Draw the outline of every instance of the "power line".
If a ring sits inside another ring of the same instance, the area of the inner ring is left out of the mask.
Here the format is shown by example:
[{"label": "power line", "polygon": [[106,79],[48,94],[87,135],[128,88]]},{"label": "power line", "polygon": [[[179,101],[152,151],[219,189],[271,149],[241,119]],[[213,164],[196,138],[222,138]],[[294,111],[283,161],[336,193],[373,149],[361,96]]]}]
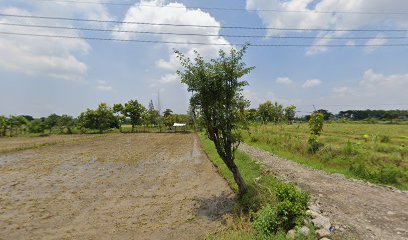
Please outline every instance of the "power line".
[{"label": "power line", "polygon": [[[158,35],[166,35],[189,36],[217,37],[245,38],[266,38],[266,35],[243,35],[221,34],[212,34],[190,33],[162,32],[144,31],[127,30],[111,29],[87,28],[79,27],[61,26],[39,25],[0,22],[0,25],[11,26],[38,28],[54,29],[75,30],[87,31],[106,32],[131,33],[149,34]],[[330,37],[324,36],[320,37],[314,36],[275,36],[271,39],[322,39],[345,40],[367,40],[375,38],[376,39],[392,40],[403,39],[407,39],[408,36],[395,36],[379,37],[375,36],[365,37]]]},{"label": "power line", "polygon": [[[185,42],[169,41],[151,40],[129,39],[104,38],[98,37],[82,37],[78,36],[58,35],[39,34],[29,33],[4,32],[2,32],[1,30],[0,34],[8,35],[27,36],[37,37],[52,38],[80,39],[90,40],[111,41],[126,42],[149,43],[173,44],[182,45],[201,45],[224,46],[229,46],[233,45],[238,46],[242,46],[247,43],[216,43],[194,42]],[[314,47],[334,47],[338,48],[343,47],[408,47],[408,43],[402,43],[398,44],[357,44],[351,46],[343,44],[318,45],[312,45]],[[310,44],[250,44],[250,46],[255,47],[311,47]]]},{"label": "power line", "polygon": [[127,24],[149,25],[158,26],[162,26],[185,27],[210,28],[233,29],[261,30],[268,30],[291,31],[318,31],[341,32],[407,32],[407,29],[328,29],[320,28],[322,29],[314,28],[288,28],[266,27],[261,27],[239,26],[227,26],[205,25],[185,24],[163,23],[140,22],[130,21],[101,20],[95,19],[84,19],[78,18],[58,17],[42,16],[28,15],[24,15],[12,14],[0,13],[0,16],[20,18],[38,19],[57,20],[71,21],[90,22],[106,23]]},{"label": "power line", "polygon": [[335,14],[333,13],[342,14],[354,14],[377,15],[408,15],[408,12],[387,12],[365,11],[338,11],[334,10],[330,11],[308,10],[293,10],[271,9],[256,9],[234,8],[213,7],[195,6],[187,7],[183,6],[165,5],[153,5],[139,4],[135,5],[135,3],[108,2],[104,1],[100,2],[88,1],[61,0],[35,0],[38,2],[68,3],[81,4],[95,4],[102,5],[125,6],[135,6],[139,7],[162,8],[178,8],[185,9],[183,8],[192,9],[212,10],[223,11],[237,11],[260,12],[285,13],[300,13],[323,14]]}]

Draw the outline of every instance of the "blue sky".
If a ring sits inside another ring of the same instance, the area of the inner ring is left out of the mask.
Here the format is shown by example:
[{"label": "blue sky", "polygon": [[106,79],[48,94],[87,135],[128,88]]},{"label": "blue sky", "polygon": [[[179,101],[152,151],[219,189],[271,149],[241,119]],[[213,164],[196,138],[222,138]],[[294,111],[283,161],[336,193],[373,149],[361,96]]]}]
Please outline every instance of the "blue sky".
[{"label": "blue sky", "polygon": [[[251,84],[243,91],[254,107],[267,100],[277,101],[285,105],[294,104],[302,114],[313,110],[313,105],[335,112],[340,110],[373,108],[380,109],[400,108],[408,109],[408,69],[407,65],[408,47],[363,47],[367,45],[408,44],[408,32],[359,32],[354,30],[373,29],[408,29],[408,14],[371,14],[381,12],[408,12],[408,2],[404,0],[363,0],[359,1],[339,0],[281,0],[187,1],[138,1],[112,0],[111,3],[129,3],[129,5],[95,4],[64,2],[64,0],[46,1],[1,0],[0,13],[18,15],[60,17],[114,21],[187,24],[200,25],[215,25],[221,27],[212,29],[108,23],[67,21],[0,16],[0,32],[10,32],[76,36],[78,39],[43,38],[0,34],[0,74],[1,78],[0,115],[19,114],[29,114],[39,117],[53,113],[77,115],[87,108],[95,108],[99,102],[123,103],[131,99],[137,99],[146,106],[151,99],[157,103],[157,95],[160,94],[161,108],[170,108],[179,113],[184,113],[188,106],[189,94],[174,73],[180,67],[171,51],[174,47],[190,55],[195,48],[207,57],[214,57],[220,46],[200,46],[87,40],[83,37],[93,37],[188,42],[204,42],[210,44],[228,44],[222,48],[227,49],[237,43],[248,41],[254,44],[300,44],[306,47],[250,47],[245,59],[248,66],[256,66],[255,70],[244,78]],[[124,31],[144,31],[244,35],[263,35],[260,39],[247,39],[216,36],[211,37],[183,36],[158,36],[108,31],[113,29]],[[332,29],[338,31],[289,31],[226,29],[221,26],[245,26],[271,28]],[[93,28],[108,30],[103,32],[10,26],[3,23]],[[243,11],[227,11],[212,9],[199,9],[195,7],[207,7],[243,9]],[[365,37],[365,40],[333,40],[332,37]],[[283,36],[314,37],[310,39],[276,39]],[[327,48],[318,46],[335,44],[348,45],[342,48]],[[394,36],[406,38],[396,40],[388,39]],[[264,9],[274,9],[280,12],[269,12]],[[97,0],[91,2],[108,2]]]}]

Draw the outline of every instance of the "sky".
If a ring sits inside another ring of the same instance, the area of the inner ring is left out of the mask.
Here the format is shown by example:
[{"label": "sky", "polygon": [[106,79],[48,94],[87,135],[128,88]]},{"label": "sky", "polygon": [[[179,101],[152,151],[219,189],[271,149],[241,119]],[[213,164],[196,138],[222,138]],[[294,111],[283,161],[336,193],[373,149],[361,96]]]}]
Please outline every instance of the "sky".
[{"label": "sky", "polygon": [[[136,99],[146,106],[152,99],[158,108],[159,99],[161,111],[169,107],[176,113],[186,113],[190,95],[175,73],[181,67],[174,53],[174,48],[192,57],[195,49],[208,59],[216,57],[220,49],[227,51],[232,47],[237,48],[247,41],[251,44],[244,59],[247,65],[257,67],[250,73],[242,78],[250,83],[244,90],[244,94],[255,108],[267,100],[276,101],[286,106],[292,104],[297,106],[298,115],[306,114],[314,109],[327,109],[335,113],[341,110],[356,109],[408,109],[408,31],[391,31],[408,29],[408,1],[404,0],[236,0],[221,1],[217,0],[181,0],[177,1],[149,0],[134,1],[128,0],[0,0],[0,115],[16,115],[25,114],[37,117],[46,116],[52,113],[76,115],[88,108],[96,108],[99,103],[124,103],[131,99]],[[148,34],[139,32],[176,33],[180,35]],[[16,33],[44,35],[48,37],[14,35]],[[190,43],[204,43],[209,45],[176,44],[167,42]],[[72,38],[57,38],[48,36],[68,36]],[[103,41],[88,38],[112,39]],[[152,43],[134,42],[139,41],[156,41]],[[179,26],[170,26],[164,24],[175,24]],[[29,27],[20,25],[32,25],[37,27]],[[298,45],[290,47],[281,45]],[[210,26],[198,27],[190,25]],[[99,29],[93,31],[83,29]],[[374,29],[382,31],[366,31]]]}]

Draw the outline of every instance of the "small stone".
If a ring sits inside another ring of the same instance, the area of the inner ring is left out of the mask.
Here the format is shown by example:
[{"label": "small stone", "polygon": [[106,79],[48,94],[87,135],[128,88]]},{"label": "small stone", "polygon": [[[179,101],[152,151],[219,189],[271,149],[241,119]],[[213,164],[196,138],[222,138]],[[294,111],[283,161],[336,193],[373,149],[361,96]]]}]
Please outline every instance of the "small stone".
[{"label": "small stone", "polygon": [[331,240],[328,238],[324,237],[319,240]]},{"label": "small stone", "polygon": [[306,226],[302,226],[299,231],[300,235],[304,236],[308,236],[310,232],[310,229],[307,227]]},{"label": "small stone", "polygon": [[290,240],[294,240],[296,236],[296,230],[294,229],[292,229],[288,231],[286,235],[286,239]]},{"label": "small stone", "polygon": [[327,218],[323,216],[320,215],[313,219],[312,222],[317,229],[323,229],[327,231],[331,226],[330,220]]},{"label": "small stone", "polygon": [[320,229],[316,231],[316,232],[318,239],[325,238],[323,237],[328,237],[330,236],[330,232],[328,230],[324,229]]},{"label": "small stone", "polygon": [[316,212],[311,210],[307,210],[306,213],[310,215],[312,218],[316,218],[322,215],[320,215],[320,214]]},{"label": "small stone", "polygon": [[387,215],[394,215],[395,213],[391,211],[387,211]]},{"label": "small stone", "polygon": [[316,212],[316,213],[320,213],[320,208],[318,206],[312,205],[309,207],[310,210]]}]

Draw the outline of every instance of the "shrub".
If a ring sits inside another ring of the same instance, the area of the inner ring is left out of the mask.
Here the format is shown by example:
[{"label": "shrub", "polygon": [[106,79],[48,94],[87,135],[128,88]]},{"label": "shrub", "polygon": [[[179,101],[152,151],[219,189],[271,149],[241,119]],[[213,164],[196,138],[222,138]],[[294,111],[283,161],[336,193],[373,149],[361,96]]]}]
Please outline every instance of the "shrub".
[{"label": "shrub", "polygon": [[392,166],[388,166],[381,168],[376,177],[377,179],[380,183],[389,184],[398,184],[401,182],[405,182],[408,180],[408,176],[400,169],[396,167]]},{"label": "shrub", "polygon": [[318,142],[317,137],[315,135],[311,135],[308,140],[308,142],[309,146],[308,151],[313,154],[317,152],[322,146],[325,146],[322,143]]},{"label": "shrub", "polygon": [[310,197],[307,193],[296,189],[294,185],[290,184],[281,184],[276,189],[276,196],[279,202],[277,206],[277,213],[280,223],[280,225],[283,229],[288,230],[292,228],[298,224],[301,223],[305,215]]},{"label": "shrub", "polygon": [[261,237],[264,236],[264,237],[272,235],[276,233],[279,227],[279,222],[276,210],[275,208],[269,205],[267,205],[256,213],[255,219],[253,222],[253,226],[256,231]]}]

